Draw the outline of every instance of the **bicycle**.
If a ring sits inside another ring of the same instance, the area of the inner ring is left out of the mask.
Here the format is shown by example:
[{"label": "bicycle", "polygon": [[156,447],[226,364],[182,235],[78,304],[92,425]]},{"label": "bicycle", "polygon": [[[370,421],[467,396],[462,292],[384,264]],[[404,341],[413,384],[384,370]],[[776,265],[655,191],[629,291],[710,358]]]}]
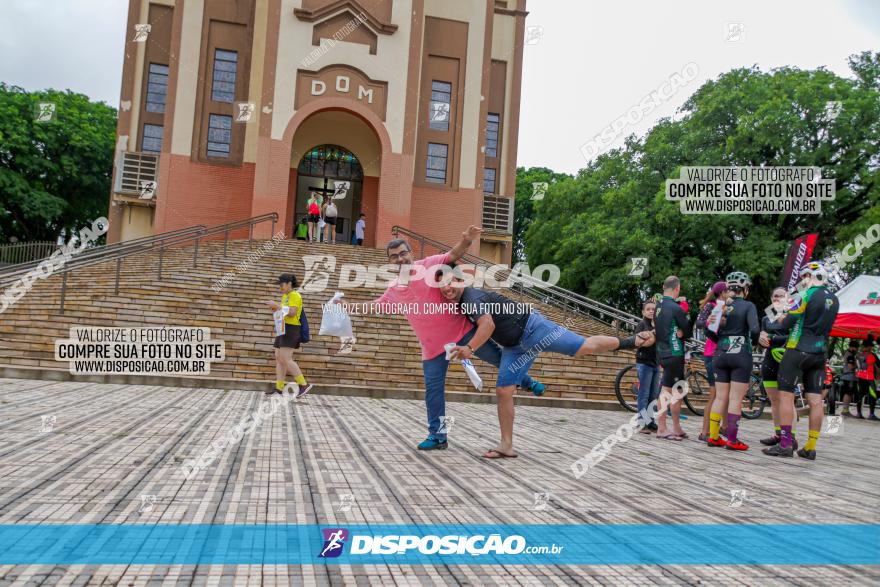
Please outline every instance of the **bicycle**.
[{"label": "bicycle", "polygon": [[[689,352],[686,363],[685,378],[688,384],[688,392],[683,399],[686,406],[694,415],[703,416],[709,388],[708,379],[705,373],[692,366],[692,359]],[[628,365],[618,372],[615,381],[615,394],[620,404],[628,411],[637,412],[637,396],[639,388],[636,365]]]},{"label": "bicycle", "polygon": [[[753,371],[751,375],[749,388],[743,400],[742,416],[747,419],[759,419],[766,408],[771,402],[760,376],[761,366],[764,358],[763,354],[753,354]],[[796,410],[802,409],[807,406],[802,384],[797,382],[795,392]],[[832,409],[835,391],[833,383],[825,400],[825,411]]]}]

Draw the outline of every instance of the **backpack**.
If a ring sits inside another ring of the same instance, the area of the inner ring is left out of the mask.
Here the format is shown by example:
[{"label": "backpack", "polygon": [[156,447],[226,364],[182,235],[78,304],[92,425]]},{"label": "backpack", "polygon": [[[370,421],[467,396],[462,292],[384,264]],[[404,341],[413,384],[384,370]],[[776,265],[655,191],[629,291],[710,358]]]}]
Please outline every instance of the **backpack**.
[{"label": "backpack", "polygon": [[309,206],[309,213],[312,215],[319,215],[320,213],[320,209],[317,204],[317,203],[313,201]]},{"label": "backpack", "polygon": [[300,336],[300,343],[306,343],[310,342],[310,332],[309,327],[304,308],[302,308],[300,316],[301,327]]}]

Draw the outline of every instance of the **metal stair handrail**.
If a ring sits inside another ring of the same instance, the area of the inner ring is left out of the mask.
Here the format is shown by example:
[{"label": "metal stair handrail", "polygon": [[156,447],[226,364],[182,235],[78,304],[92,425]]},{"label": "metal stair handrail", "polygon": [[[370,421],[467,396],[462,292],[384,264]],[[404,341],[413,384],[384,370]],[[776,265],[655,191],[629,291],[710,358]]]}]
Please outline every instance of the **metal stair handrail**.
[{"label": "metal stair handrail", "polygon": [[[561,309],[583,315],[611,326],[633,330],[641,319],[631,314],[585,296],[525,275],[516,275],[511,289],[524,294]],[[451,250],[451,246],[396,224],[392,229],[392,234],[396,237],[404,235],[418,241],[420,245],[420,257],[424,257],[425,244],[440,250]],[[485,267],[495,265],[492,261],[467,253],[461,258],[477,266]],[[511,272],[512,268],[505,270]]]},{"label": "metal stair handrail", "polygon": [[[56,242],[50,241],[33,241],[31,242],[17,242],[0,245],[0,266],[6,267],[23,263],[31,262],[31,259],[36,258],[41,259],[51,254],[55,250],[60,247]],[[10,259],[8,262],[3,259]],[[22,258],[27,259],[22,262]]]},{"label": "metal stair handrail", "polygon": [[[139,247],[143,249],[152,248],[154,245],[181,235],[193,234],[207,229],[203,224],[145,237],[118,242],[113,244],[90,247],[73,257],[67,264],[111,255],[116,251],[133,249]],[[7,281],[9,276],[26,273],[40,265],[47,257],[38,260],[7,266],[0,268],[0,283]]]},{"label": "metal stair handrail", "polygon": [[[248,241],[253,243],[253,226],[271,220],[273,236],[278,214],[273,212],[208,228],[201,225],[184,230],[174,231],[150,237],[154,241],[149,248],[159,247],[158,271],[157,279],[162,280],[162,271],[165,248],[194,240],[193,255],[193,267],[197,267],[200,240],[206,237],[222,233],[224,234],[224,258],[228,253],[229,232],[248,227],[249,231]],[[114,293],[118,295],[121,268],[123,259],[145,252],[144,243],[138,243],[133,245],[123,246],[85,258],[77,257],[51,275],[61,275],[62,279],[59,313],[63,315],[68,276],[74,271],[98,264],[116,260],[115,284]],[[8,277],[0,280],[0,287],[5,287],[4,281],[9,281]]]}]

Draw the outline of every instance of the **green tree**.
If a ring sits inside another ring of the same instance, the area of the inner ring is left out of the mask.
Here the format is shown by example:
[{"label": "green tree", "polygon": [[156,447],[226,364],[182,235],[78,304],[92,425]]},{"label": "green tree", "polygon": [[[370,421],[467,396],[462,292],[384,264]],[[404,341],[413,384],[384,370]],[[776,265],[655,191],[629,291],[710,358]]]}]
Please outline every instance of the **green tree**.
[{"label": "green tree", "polygon": [[[10,242],[13,237],[20,241],[54,241],[63,229],[68,235],[90,225],[95,218],[106,216],[113,161],[116,121],[116,110],[104,104],[92,102],[85,96],[77,93],[56,91],[28,92],[21,88],[0,83],[0,243]],[[55,104],[53,120],[44,122],[37,120],[41,103]]]},{"label": "green tree", "polygon": [[535,207],[542,199],[540,192],[536,192],[536,183],[546,183],[551,186],[564,179],[571,179],[570,175],[554,172],[546,167],[536,167],[528,168],[518,167],[516,183],[512,263],[526,262],[524,236],[534,216]]},{"label": "green tree", "polygon": [[[832,253],[870,225],[880,221],[878,173],[880,166],[880,54],[863,53],[850,59],[855,78],[844,78],[822,68],[806,71],[786,67],[765,73],[754,67],[733,70],[705,83],[681,106],[679,120],[662,119],[644,138],[629,137],[623,147],[598,156],[572,180],[559,181],[537,208],[524,237],[529,264],[554,263],[562,269],[561,285],[631,311],[670,274],[681,276],[688,299],[699,299],[711,284],[731,270],[743,270],[753,277],[752,299],[762,307],[779,278],[787,248],[794,237],[807,232],[820,232],[820,241],[814,259]],[[678,177],[680,166],[817,166],[836,183],[836,200],[823,202],[822,215],[685,215],[664,198],[665,179]],[[648,257],[649,278],[640,280],[628,276],[631,257]],[[878,266],[880,248],[867,251],[853,267],[862,270]],[[840,104],[837,116],[829,115],[829,105]]]}]

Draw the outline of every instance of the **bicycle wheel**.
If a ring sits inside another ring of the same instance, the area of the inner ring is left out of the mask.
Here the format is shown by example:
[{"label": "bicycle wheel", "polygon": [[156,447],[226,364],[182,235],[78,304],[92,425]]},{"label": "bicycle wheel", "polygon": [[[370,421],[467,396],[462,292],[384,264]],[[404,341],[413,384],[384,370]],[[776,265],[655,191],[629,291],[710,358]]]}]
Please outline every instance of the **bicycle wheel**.
[{"label": "bicycle wheel", "polygon": [[859,398],[857,403],[855,402],[856,413],[857,417],[861,417],[866,418],[871,414],[869,403],[869,395],[865,394]]},{"label": "bicycle wheel", "polygon": [[686,405],[691,412],[696,415],[703,417],[705,408],[709,395],[709,384],[707,376],[702,371],[691,371],[687,377],[688,387],[688,392],[683,398]]},{"label": "bicycle wheel", "polygon": [[637,371],[634,365],[629,365],[618,372],[615,381],[615,393],[620,404],[627,410],[633,412],[637,412],[637,394],[639,389]]},{"label": "bicycle wheel", "polygon": [[753,374],[750,380],[750,384],[747,392],[743,399],[741,414],[745,419],[757,419],[762,415],[765,406],[763,384],[761,378]]}]

